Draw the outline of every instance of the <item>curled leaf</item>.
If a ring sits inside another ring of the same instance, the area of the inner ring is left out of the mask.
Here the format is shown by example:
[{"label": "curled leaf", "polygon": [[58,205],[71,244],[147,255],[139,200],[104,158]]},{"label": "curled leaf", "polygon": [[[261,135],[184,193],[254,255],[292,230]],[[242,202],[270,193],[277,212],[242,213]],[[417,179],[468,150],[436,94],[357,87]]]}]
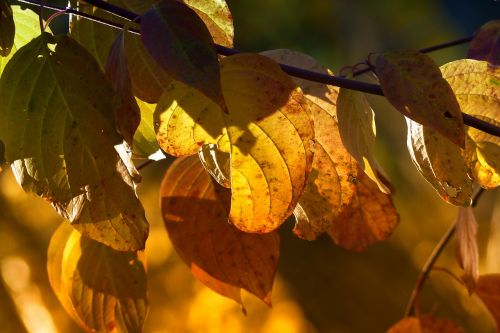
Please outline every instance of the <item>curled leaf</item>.
[{"label": "curled leaf", "polygon": [[216,103],[224,110],[226,109],[220,81],[220,70],[217,55],[212,38],[208,29],[196,13],[188,6],[176,0],[162,0],[151,7],[141,18],[141,39],[145,47],[160,66],[173,78],[197,89]]},{"label": "curled leaf", "polygon": [[376,73],[379,78],[380,84],[384,94],[392,105],[405,116],[420,124],[434,129],[460,147],[464,148],[465,138],[464,124],[459,105],[453,92],[448,83],[444,80],[438,67],[430,57],[422,53],[411,51],[400,51],[378,55],[376,62]]},{"label": "curled leaf", "polygon": [[[500,127],[500,67],[490,66],[487,62],[468,59],[461,59],[441,66],[442,75],[449,83],[457,97],[458,101],[463,112]],[[463,155],[469,169],[470,176],[483,187],[489,189],[494,188],[500,185],[500,138],[486,133],[471,127],[466,127],[466,146]]]},{"label": "curled leaf", "polygon": [[262,234],[249,234],[239,230],[227,222],[229,214],[231,191],[220,186],[211,179],[196,156],[178,158],[169,168],[162,182],[160,193],[162,213],[169,236],[178,254],[191,268],[193,275],[213,290],[240,303],[241,301],[239,290],[242,288],[262,299],[266,304],[271,305],[271,291],[279,254],[279,237],[277,232]]},{"label": "curled leaf", "polygon": [[[326,231],[332,222],[345,208],[351,200],[355,192],[356,178],[361,171],[356,161],[343,146],[339,131],[336,108],[338,92],[338,88],[315,82],[299,79],[293,79],[300,87],[309,103],[309,108],[314,125],[314,154],[311,171],[303,193],[294,211],[297,222],[293,230],[296,235],[304,239],[313,240]],[[282,49],[263,52],[262,54],[281,63],[298,67],[321,73],[332,74],[329,70],[307,55],[294,51]]]},{"label": "curled leaf", "polygon": [[436,190],[443,199],[452,204],[460,206],[469,206],[471,202],[472,188],[472,179],[468,176],[467,167],[462,155],[461,149],[436,131],[430,128],[421,125],[406,117],[408,128],[408,134],[407,145],[413,162],[422,175]]},{"label": "curled leaf", "polygon": [[477,239],[477,230],[478,226],[471,206],[467,207],[459,207],[458,214],[456,220],[456,231],[457,253],[458,261],[464,272],[462,278],[470,294],[473,294],[479,275],[479,257]]},{"label": "curled leaf", "polygon": [[50,284],[60,302],[69,315],[87,332],[116,332],[118,327],[125,332],[141,332],[147,312],[148,305],[147,290],[147,283],[145,267],[139,255],[133,252],[120,252],[85,237],[65,223],[56,230],[49,245],[47,267]]},{"label": "curled leaf", "polygon": [[328,230],[328,234],[336,244],[346,249],[358,252],[365,250],[368,246],[380,241],[387,239],[392,233],[399,223],[399,216],[394,206],[390,195],[380,192],[377,186],[367,175],[362,174],[357,178],[358,182],[356,192],[350,203],[343,211],[332,223]]},{"label": "curled leaf", "polygon": [[242,230],[250,232],[268,232],[277,228],[291,214],[303,191],[312,162],[312,151],[313,129],[304,97],[289,76],[284,73],[275,62],[263,56],[251,54],[241,54],[222,59],[222,82],[224,95],[228,108],[228,114],[224,113],[217,105],[195,90],[179,82],[173,83],[166,91],[158,104],[155,114],[155,123],[158,141],[163,150],[170,154],[178,156],[195,154],[203,144],[218,144],[218,149],[231,154],[231,167],[230,171],[232,196],[231,201],[230,222]]},{"label": "curled leaf", "polygon": [[476,32],[472,41],[470,42],[467,57],[468,58],[479,60],[484,60],[488,62],[492,65],[500,66],[500,20],[493,20],[485,24]]},{"label": "curled leaf", "polygon": [[15,26],[12,8],[7,0],[0,0],[0,56],[5,57],[9,55],[14,44],[15,34]]},{"label": "curled leaf", "polygon": [[116,131],[113,112],[115,95],[97,64],[85,50],[69,37],[44,34],[18,50],[5,69],[0,82],[0,138],[5,143],[5,155],[18,181],[26,191],[31,191],[49,200],[61,215],[72,222],[73,226],[86,236],[119,250],[136,250],[144,248],[148,227],[143,208],[136,195],[132,176],[114,147],[123,141]]},{"label": "curled leaf", "polygon": [[230,175],[230,154],[223,152],[218,149],[217,145],[213,144],[204,144],[197,153],[203,166],[208,173],[216,180],[218,184],[226,188],[231,188]]}]

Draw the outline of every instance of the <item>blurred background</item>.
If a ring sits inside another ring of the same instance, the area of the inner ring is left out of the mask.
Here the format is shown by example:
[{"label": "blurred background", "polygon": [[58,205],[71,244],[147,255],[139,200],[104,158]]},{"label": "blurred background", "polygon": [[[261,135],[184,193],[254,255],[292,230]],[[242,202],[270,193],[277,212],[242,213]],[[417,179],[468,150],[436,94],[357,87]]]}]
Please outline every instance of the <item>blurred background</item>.
[{"label": "blurred background", "polygon": [[[383,332],[402,317],[419,271],[439,239],[455,218],[457,209],[443,202],[413,167],[406,149],[406,136],[403,117],[380,98],[369,96],[376,115],[378,137],[376,154],[396,189],[394,201],[401,218],[400,224],[390,240],[373,246],[360,255],[337,248],[326,236],[310,242],[297,239],[291,232],[293,221],[286,222],[281,230],[282,241],[280,263],[273,293],[273,310],[269,309],[252,295],[243,294],[248,314],[244,316],[236,303],[217,295],[196,281],[173,250],[162,223],[158,205],[158,191],[161,179],[170,161],[160,161],[143,170],[143,181],[139,187],[139,195],[145,207],[151,230],[147,244],[148,272],[151,308],[144,332],[337,332],[342,333]],[[370,52],[409,48],[418,49],[469,35],[487,21],[498,18],[500,4],[492,0],[353,1],[349,0],[261,0],[245,1],[228,0],[235,24],[235,47],[241,50],[255,52],[278,48],[289,48],[309,54],[336,72],[343,66],[363,61]],[[46,251],[51,235],[61,220],[46,202],[22,191],[9,170],[0,173],[0,332],[56,333],[82,332],[67,316],[49,287],[46,270]],[[493,322],[476,296],[469,297],[463,288],[442,272],[434,272],[421,295],[421,310],[455,320],[469,332],[495,332]],[[500,193],[492,191],[483,196],[475,212],[479,224],[481,274],[500,272]],[[465,57],[466,45],[432,53],[432,57],[440,64]],[[446,267],[460,275],[455,258],[455,249],[452,241],[436,265]]]}]

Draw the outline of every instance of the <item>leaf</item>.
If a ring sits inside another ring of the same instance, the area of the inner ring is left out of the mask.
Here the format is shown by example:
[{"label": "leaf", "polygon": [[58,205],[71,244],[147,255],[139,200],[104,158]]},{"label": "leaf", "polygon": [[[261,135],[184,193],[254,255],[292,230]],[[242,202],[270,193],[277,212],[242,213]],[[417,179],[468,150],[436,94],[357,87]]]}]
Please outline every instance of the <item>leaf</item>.
[{"label": "leaf", "polygon": [[142,206],[135,193],[132,177],[114,147],[123,141],[115,129],[113,110],[114,93],[96,63],[85,50],[69,37],[45,34],[26,45],[16,53],[7,66],[0,81],[0,137],[4,143],[6,159],[12,165],[16,178],[25,190],[33,192],[47,199],[63,217],[70,220],[75,228],[84,235],[119,250],[137,250],[143,248],[148,232],[148,226]]},{"label": "leaf", "polygon": [[[34,38],[40,35],[39,19],[37,14],[30,10],[23,10],[18,6],[13,6],[11,7],[16,27],[14,42],[11,51],[6,57],[0,57],[0,74],[2,73],[5,67],[8,62],[12,57],[17,50],[30,41]],[[46,32],[50,31],[49,27]],[[0,39],[2,38],[0,35]]]},{"label": "leaf", "polygon": [[268,232],[274,230],[291,214],[303,191],[312,162],[312,148],[313,130],[305,99],[290,77],[283,72],[275,62],[263,56],[252,54],[241,54],[225,58],[221,61],[223,93],[228,107],[228,114],[224,113],[217,105],[195,90],[179,82],[174,82],[166,91],[158,104],[155,114],[155,123],[158,141],[163,150],[170,154],[177,156],[196,154],[203,144],[217,143],[220,150],[231,154],[231,178],[232,200],[229,221],[240,229],[249,232]]},{"label": "leaf", "polygon": [[[309,102],[309,108],[314,124],[315,141],[312,168],[304,191],[294,212],[297,222],[294,229],[294,233],[304,239],[313,240],[328,229],[333,219],[341,213],[349,203],[354,195],[358,176],[360,169],[356,161],[343,146],[338,127],[336,106],[338,93],[338,88],[307,80],[295,79],[296,83],[300,86]],[[294,51],[282,49],[263,52],[262,54],[278,62],[325,74],[332,73],[314,59],[304,54]]]},{"label": "leaf", "polygon": [[216,180],[218,184],[226,188],[231,188],[230,173],[230,154],[223,152],[218,149],[217,145],[213,144],[204,144],[197,153],[201,162],[206,171]]},{"label": "leaf", "polygon": [[337,110],[340,135],[343,143],[347,150],[357,161],[363,170],[378,186],[380,190],[385,193],[390,193],[390,190],[382,181],[380,176],[386,174],[381,168],[372,153],[375,145],[376,130],[374,113],[367,100],[365,94],[355,91],[341,88],[339,93]]},{"label": "leaf", "polygon": [[176,0],[162,0],[151,7],[141,18],[141,39],[143,44],[157,62],[171,77],[188,85],[198,90],[215,102],[224,110],[226,109],[220,81],[220,70],[217,55],[211,35],[204,23],[190,7]]},{"label": "leaf", "polygon": [[422,175],[436,190],[445,201],[458,206],[469,206],[471,202],[472,188],[472,181],[468,175],[467,171],[467,167],[463,158],[460,148],[431,128],[425,127],[407,118],[408,134],[407,145],[413,162]]},{"label": "leaf", "polygon": [[477,230],[478,226],[471,206],[467,207],[460,207],[458,213],[455,224],[456,224],[456,231],[457,253],[458,261],[464,272],[462,278],[468,290],[469,294],[473,294],[479,275],[479,256],[477,240]]},{"label": "leaf", "polygon": [[5,57],[9,55],[14,44],[15,32],[15,26],[13,14],[11,6],[7,0],[0,0],[0,56]]},{"label": "leaf", "polygon": [[356,192],[350,204],[344,210],[331,224],[328,230],[328,234],[336,244],[346,249],[353,251],[360,252],[364,250],[370,245],[387,239],[392,233],[399,223],[399,216],[393,205],[391,196],[387,194],[380,192],[377,186],[367,175],[362,174],[357,178],[359,183],[357,183]]},{"label": "leaf", "polygon": [[390,328],[386,333],[466,333],[463,329],[456,324],[450,320],[442,318],[435,317],[428,314],[425,314],[418,317],[406,317],[401,320]]},{"label": "leaf", "polygon": [[488,61],[492,65],[500,66],[500,20],[493,20],[483,25],[475,34],[473,39],[469,44],[469,49],[467,54],[467,58]]},{"label": "leaf", "polygon": [[115,112],[115,116],[118,132],[121,133],[127,143],[132,147],[134,134],[140,124],[141,118],[140,110],[132,92],[131,81],[124,46],[124,30],[116,36],[117,37],[110,49],[105,72],[106,76],[114,90],[121,96],[122,104]]},{"label": "leaf", "polygon": [[[457,97],[458,101],[463,112],[498,126],[500,126],[500,67],[490,66],[487,62],[467,59],[461,59],[441,66],[443,76],[449,83]],[[483,132],[471,127],[466,127],[466,148],[463,154],[469,169],[470,176],[484,188],[491,189],[500,185],[500,138]]]},{"label": "leaf", "polygon": [[178,254],[191,269],[194,276],[213,290],[240,303],[239,289],[242,288],[262,299],[266,304],[271,305],[271,291],[279,254],[279,235],[275,232],[264,234],[251,234],[242,232],[227,222],[230,205],[230,190],[222,187],[211,180],[196,156],[177,158],[165,174],[160,190],[162,214],[171,240]]},{"label": "leaf", "polygon": [[480,276],[477,282],[475,292],[481,300],[485,305],[493,317],[496,323],[498,329],[500,326],[500,274],[488,274]]},{"label": "leaf", "polygon": [[56,231],[52,238],[49,246],[47,268],[50,283],[57,297],[69,315],[87,332],[116,332],[118,327],[124,332],[141,332],[147,312],[148,305],[147,290],[147,283],[145,267],[139,255],[133,252],[120,252],[83,236],[64,222]]},{"label": "leaf", "polygon": [[[172,79],[165,71],[158,67],[157,63],[142,44],[140,37],[127,32],[125,36],[125,52],[130,64],[129,68],[133,92],[135,96],[149,103],[157,103],[163,91],[170,83]],[[103,70],[107,62],[108,50],[115,39],[117,33],[116,29],[84,19],[80,19],[71,27],[71,36],[81,43],[91,54],[95,56]],[[224,1],[191,0],[186,2],[203,20],[216,42],[229,47],[232,46],[233,27],[231,15]],[[152,5],[158,1],[154,0],[109,0],[110,3],[135,12],[142,15]],[[92,6],[79,2],[80,9],[100,17],[123,24],[127,22],[99,9],[93,11]],[[225,31],[227,36],[221,37],[221,30]]]},{"label": "leaf", "polygon": [[414,51],[399,51],[378,55],[376,62],[376,73],[379,78],[380,84],[384,94],[392,105],[405,116],[425,126],[431,127],[460,147],[464,149],[465,136],[463,120],[460,109],[454,94],[448,83],[442,77],[438,67],[428,55]]},{"label": "leaf", "polygon": [[133,148],[133,156],[136,158],[147,158],[151,155],[158,151],[160,148],[156,140],[156,134],[154,129],[153,118],[153,114],[157,104],[150,104],[142,101],[138,99],[135,99],[140,109],[141,119],[139,126],[136,131],[134,135]]}]

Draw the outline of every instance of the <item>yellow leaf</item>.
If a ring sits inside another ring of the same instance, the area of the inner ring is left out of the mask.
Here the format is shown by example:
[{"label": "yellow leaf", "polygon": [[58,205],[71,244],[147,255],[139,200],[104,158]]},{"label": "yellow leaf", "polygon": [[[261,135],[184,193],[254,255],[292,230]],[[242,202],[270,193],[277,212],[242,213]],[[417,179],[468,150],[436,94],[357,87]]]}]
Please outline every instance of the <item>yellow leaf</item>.
[{"label": "yellow leaf", "polygon": [[443,79],[438,67],[428,55],[414,51],[399,51],[378,55],[376,63],[376,73],[379,79],[382,90],[391,104],[405,116],[421,124],[432,128],[440,133],[457,145],[464,148],[465,140],[464,124],[460,109],[455,96],[448,83]]},{"label": "yellow leaf", "polygon": [[312,163],[312,151],[313,129],[303,94],[296,86],[290,77],[283,73],[277,64],[264,56],[249,54],[242,54],[224,58],[221,62],[221,73],[223,92],[229,113],[223,113],[217,105],[193,89],[179,82],[175,82],[166,90],[158,104],[155,113],[155,123],[158,141],[163,150],[177,156],[195,154],[203,144],[219,143],[219,149],[231,153],[231,186],[232,194],[229,221],[242,230],[250,232],[268,232],[274,230],[291,214],[301,195]]},{"label": "yellow leaf", "polygon": [[271,304],[271,292],[279,254],[279,235],[275,232],[264,234],[254,234],[242,232],[227,222],[231,195],[230,190],[220,186],[206,173],[197,156],[179,157],[170,167],[164,177],[160,190],[161,205],[163,218],[171,240],[177,252],[190,268],[194,276],[213,290],[240,303],[240,287],[257,296],[267,304]]},{"label": "yellow leaf", "polygon": [[349,205],[332,223],[328,231],[328,233],[336,244],[346,249],[359,252],[364,250],[370,245],[388,238],[397,226],[399,222],[399,216],[393,205],[391,196],[387,194],[380,192],[376,184],[367,176],[362,173],[358,179],[358,183],[354,197]]},{"label": "yellow leaf", "polygon": [[415,122],[406,117],[408,128],[408,136],[407,145],[412,159],[417,168],[422,175],[436,190],[443,199],[452,204],[460,206],[469,206],[471,202],[472,188],[472,179],[468,176],[467,167],[462,155],[461,149],[436,131]]},{"label": "yellow leaf", "polygon": [[134,135],[133,144],[133,158],[146,158],[156,152],[160,149],[156,139],[156,134],[154,129],[153,118],[154,109],[156,108],[156,104],[150,104],[140,100],[136,98],[136,101],[140,109],[141,116],[141,120],[139,126],[136,131]]},{"label": "yellow leaf", "polygon": [[220,185],[226,188],[231,188],[230,173],[230,154],[222,151],[218,149],[217,145],[213,144],[203,144],[198,153],[198,155],[202,164],[205,169],[218,183]]},{"label": "yellow leaf", "polygon": [[[338,88],[307,80],[295,79],[309,102],[309,108],[314,125],[315,142],[312,169],[303,193],[294,211],[297,222],[293,232],[302,238],[312,240],[327,230],[332,222],[345,208],[353,197],[360,169],[357,162],[344,147],[340,136],[336,108],[338,92]],[[333,74],[329,70],[307,55],[294,51],[284,49],[263,52],[262,54],[278,62],[325,74]]]},{"label": "yellow leaf", "polygon": [[479,275],[479,256],[477,240],[477,230],[478,226],[471,206],[467,207],[460,207],[458,213],[456,220],[456,231],[457,253],[459,264],[462,268],[464,272],[462,278],[470,294],[473,294]]},{"label": "yellow leaf", "polygon": [[406,317],[401,320],[390,328],[386,333],[465,333],[463,329],[449,319],[439,318],[426,314],[416,317]]},{"label": "yellow leaf", "polygon": [[472,41],[470,42],[467,57],[472,59],[488,61],[491,65],[500,66],[500,20],[493,20],[485,24],[476,32]]},{"label": "yellow leaf", "polygon": [[138,254],[131,252],[122,252],[114,250],[102,244],[82,236],[68,224],[64,223],[57,230],[53,236],[49,245],[47,269],[50,283],[56,295],[69,315],[87,332],[115,332],[119,329],[126,332],[141,332],[147,312],[148,305],[145,268]]},{"label": "yellow leaf", "polygon": [[[468,59],[461,59],[441,66],[442,75],[448,82],[452,88],[463,112],[498,126],[500,126],[500,67],[491,66],[487,62]],[[500,138],[483,132],[471,127],[466,127],[466,147],[464,153],[471,177],[484,188],[491,189],[500,185]]]}]

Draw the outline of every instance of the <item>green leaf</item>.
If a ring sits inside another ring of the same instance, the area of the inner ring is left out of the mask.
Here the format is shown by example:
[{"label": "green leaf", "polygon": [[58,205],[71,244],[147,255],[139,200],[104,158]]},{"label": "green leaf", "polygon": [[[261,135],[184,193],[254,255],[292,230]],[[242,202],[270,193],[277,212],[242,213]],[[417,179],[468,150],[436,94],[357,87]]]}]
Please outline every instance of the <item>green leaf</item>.
[{"label": "green leaf", "polygon": [[419,171],[424,177],[436,190],[445,201],[458,206],[469,206],[471,202],[472,188],[472,180],[469,176],[467,167],[462,155],[461,149],[439,133],[431,128],[423,126],[406,117],[408,128],[408,138],[407,142],[409,151],[413,161]]},{"label": "green leaf", "polygon": [[57,229],[52,238],[48,249],[47,268],[50,284],[60,302],[69,315],[87,332],[117,332],[115,331],[141,333],[147,312],[148,305],[147,290],[147,281],[145,267],[140,254],[132,252],[121,252],[82,236],[65,222]]},{"label": "green leaf", "polygon": [[71,221],[74,227],[87,236],[119,250],[137,250],[143,248],[149,231],[142,206],[135,193],[132,177],[114,147],[123,141],[116,131],[113,112],[115,95],[95,61],[78,43],[66,36],[54,37],[46,33],[26,45],[17,52],[7,66],[0,81],[0,138],[5,144],[7,162],[13,163],[13,169],[18,181],[26,191],[31,191],[49,200],[62,216]]},{"label": "green leaf", "polygon": [[156,107],[156,104],[150,104],[140,100],[136,99],[138,105],[140,109],[141,116],[141,120],[139,126],[136,131],[134,135],[133,148],[133,158],[147,158],[151,155],[158,151],[160,148],[156,139],[156,133],[154,129],[153,118],[154,111]]},{"label": "green leaf", "polygon": [[[23,10],[18,6],[12,6],[13,17],[16,24],[16,31],[13,45],[10,54],[6,57],[0,57],[0,74],[2,73],[6,65],[16,51],[34,38],[40,35],[40,31],[39,20],[38,15],[29,9]],[[46,31],[50,31],[48,27]]]},{"label": "green leaf", "polygon": [[444,80],[438,67],[432,59],[426,55],[415,51],[400,51],[378,55],[376,63],[376,73],[385,96],[394,107],[405,116],[425,126],[431,127],[439,132],[461,148],[465,148],[465,133],[463,120],[459,106],[455,96],[448,83]]},{"label": "green leaf", "polygon": [[[441,66],[443,76],[449,83],[457,97],[458,101],[463,112],[500,127],[500,67],[492,66],[487,62],[468,59],[461,59]],[[463,153],[469,169],[469,173],[474,180],[484,188],[491,189],[500,185],[500,138],[471,127],[466,127],[466,147]]]},{"label": "green leaf", "polygon": [[472,41],[470,42],[467,57],[472,59],[488,61],[490,64],[498,66],[500,65],[500,20],[493,20],[485,24],[476,32]]},{"label": "green leaf", "polygon": [[141,38],[144,45],[160,66],[173,78],[195,88],[219,105],[221,109],[226,110],[221,84],[219,63],[213,40],[205,24],[190,7],[176,0],[162,0],[150,8],[141,18]]},{"label": "green leaf", "polygon": [[0,56],[5,57],[9,55],[14,44],[15,32],[15,26],[13,14],[11,6],[7,0],[0,0]]},{"label": "green leaf", "polygon": [[337,105],[337,113],[339,125],[340,136],[345,147],[350,154],[354,157],[368,177],[374,181],[382,192],[386,193],[390,193],[390,189],[381,180],[380,176],[385,174],[373,155],[373,150],[375,145],[376,131],[374,113],[367,100],[365,94],[355,91],[341,88],[339,94]]}]

